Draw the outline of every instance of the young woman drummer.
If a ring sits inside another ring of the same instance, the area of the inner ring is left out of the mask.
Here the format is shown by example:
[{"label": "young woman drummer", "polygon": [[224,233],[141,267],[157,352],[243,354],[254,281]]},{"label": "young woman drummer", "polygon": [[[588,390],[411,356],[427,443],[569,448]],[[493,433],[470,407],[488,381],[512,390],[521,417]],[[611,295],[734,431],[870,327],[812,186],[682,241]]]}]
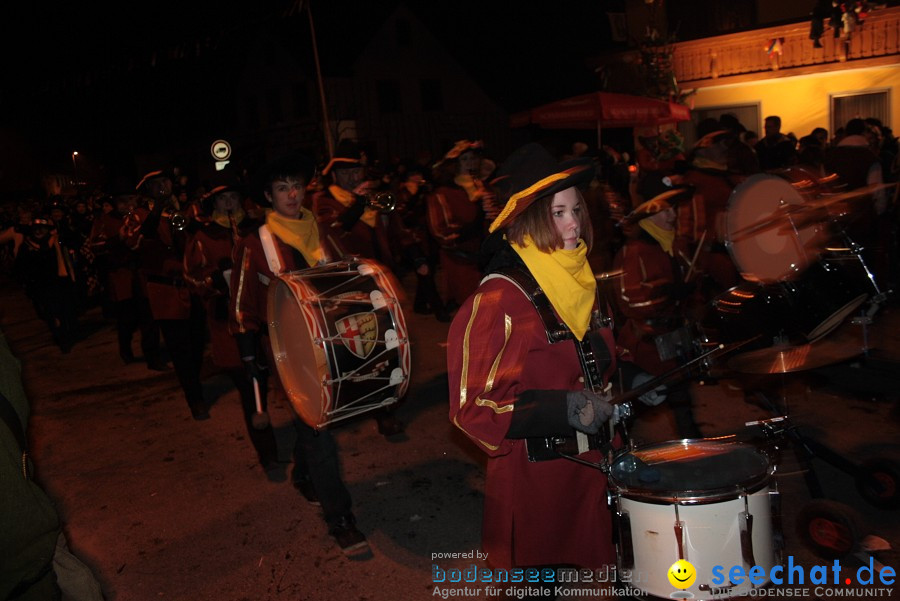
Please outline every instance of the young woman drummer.
[{"label": "young woman drummer", "polygon": [[[546,437],[597,433],[613,413],[606,379],[614,370],[614,346],[609,329],[591,331],[591,317],[596,295],[596,281],[587,260],[593,235],[587,209],[577,187],[593,178],[591,159],[578,159],[558,164],[542,146],[532,143],[514,152],[498,172],[510,198],[490,228],[494,237],[506,233],[500,248],[487,265],[487,274],[474,294],[466,300],[453,321],[448,338],[448,368],[450,387],[450,419],[488,456],[482,538],[491,568],[572,565],[595,568],[614,563],[610,515],[607,507],[605,474],[596,469],[561,458],[529,462],[529,445]],[[587,388],[577,346],[587,339],[600,368],[593,371],[593,391]],[[594,448],[578,456],[594,463],[602,459],[602,451]],[[538,313],[544,297],[553,311]]]}]

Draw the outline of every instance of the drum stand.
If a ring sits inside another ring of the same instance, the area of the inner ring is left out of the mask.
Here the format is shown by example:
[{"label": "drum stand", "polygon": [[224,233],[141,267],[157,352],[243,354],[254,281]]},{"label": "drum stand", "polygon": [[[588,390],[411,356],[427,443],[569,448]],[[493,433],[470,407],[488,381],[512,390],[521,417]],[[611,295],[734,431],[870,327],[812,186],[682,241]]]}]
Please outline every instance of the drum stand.
[{"label": "drum stand", "polygon": [[803,507],[797,517],[797,531],[804,543],[818,556],[828,559],[838,559],[857,551],[863,534],[859,519],[853,509],[841,503],[827,499],[820,479],[813,465],[813,459],[820,459],[853,478],[858,492],[871,505],[885,509],[895,509],[900,507],[900,493],[897,488],[900,483],[900,467],[883,458],[876,458],[860,463],[852,461],[829,447],[802,433],[789,417],[786,405],[784,413],[762,392],[755,392],[756,397],[778,417],[746,423],[745,426],[760,426],[769,446],[775,449],[775,454],[779,456],[784,440],[790,445],[799,463],[804,480],[812,500]]}]

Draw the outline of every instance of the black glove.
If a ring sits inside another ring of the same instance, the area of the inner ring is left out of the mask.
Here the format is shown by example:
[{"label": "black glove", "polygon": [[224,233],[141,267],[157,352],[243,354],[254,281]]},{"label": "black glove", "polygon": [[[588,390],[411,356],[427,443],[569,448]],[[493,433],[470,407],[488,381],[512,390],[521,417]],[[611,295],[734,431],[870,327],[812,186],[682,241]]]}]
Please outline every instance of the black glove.
[{"label": "black glove", "polygon": [[566,396],[567,404],[567,415],[569,424],[577,430],[592,435],[597,434],[601,425],[607,421],[613,414],[613,407],[608,401],[610,395],[598,394],[588,390],[569,391]]}]

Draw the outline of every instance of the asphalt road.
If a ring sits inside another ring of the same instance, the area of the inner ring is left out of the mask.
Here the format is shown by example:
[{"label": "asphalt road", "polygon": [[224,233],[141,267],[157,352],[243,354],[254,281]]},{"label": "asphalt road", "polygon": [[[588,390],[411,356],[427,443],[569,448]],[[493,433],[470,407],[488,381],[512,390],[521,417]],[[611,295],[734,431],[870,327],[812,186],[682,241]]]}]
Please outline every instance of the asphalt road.
[{"label": "asphalt road", "polygon": [[[484,457],[448,422],[444,343],[448,326],[430,317],[413,314],[408,300],[403,302],[413,341],[412,386],[397,415],[408,423],[406,439],[391,443],[378,434],[374,419],[364,417],[336,428],[346,482],[351,490],[359,525],[369,538],[373,556],[363,562],[346,559],[328,535],[317,508],[306,503],[289,482],[270,482],[259,468],[243,425],[238,398],[226,377],[207,364],[203,384],[213,402],[210,421],[193,421],[172,372],[152,372],[142,362],[124,366],[118,357],[113,323],[94,308],[80,318],[85,335],[69,354],[62,355],[18,288],[4,281],[0,295],[0,324],[22,364],[32,405],[31,436],[38,477],[60,511],[72,549],[95,570],[108,601],[180,600],[187,601],[337,600],[374,601],[429,599],[451,593],[472,598],[497,598],[479,584],[434,586],[433,565],[445,570],[484,564],[479,555]],[[804,432],[836,450],[841,457],[857,462],[881,455],[900,462],[900,425],[895,394],[880,395],[842,390],[821,373],[804,372],[785,376],[724,377],[713,383],[692,385],[697,421],[706,437],[747,433],[744,422],[775,415],[745,390],[765,390],[779,402],[788,401],[789,411]],[[900,520],[896,511],[876,509],[862,500],[848,475],[817,459],[814,463],[828,498],[846,503],[856,512],[860,536],[873,534],[900,545]],[[790,456],[779,467],[786,554],[805,567],[831,563],[813,555],[794,533],[797,515],[811,497]],[[871,339],[889,358],[900,357],[900,308],[888,307],[877,314]],[[646,444],[674,439],[674,429],[665,406],[642,418],[633,431],[634,440]],[[294,434],[286,401],[276,398],[269,407],[283,459],[288,462]],[[565,599],[612,599],[609,583],[565,592]],[[886,566],[900,567],[896,551],[877,556]],[[884,598],[900,598],[896,584]],[[841,560],[855,569],[860,563],[854,558]]]}]

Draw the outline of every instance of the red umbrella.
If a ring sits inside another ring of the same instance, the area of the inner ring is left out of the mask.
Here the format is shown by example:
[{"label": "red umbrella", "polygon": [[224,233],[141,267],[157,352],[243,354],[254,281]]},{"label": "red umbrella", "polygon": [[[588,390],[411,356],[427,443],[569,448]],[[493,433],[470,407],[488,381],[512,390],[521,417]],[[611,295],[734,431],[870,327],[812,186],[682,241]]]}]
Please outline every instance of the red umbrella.
[{"label": "red umbrella", "polygon": [[599,141],[601,127],[629,127],[655,125],[690,120],[690,108],[680,104],[644,97],[613,93],[596,92],[560,100],[515,114],[511,118],[510,123],[511,127],[521,127],[532,124],[545,128],[590,129],[597,128]]}]

